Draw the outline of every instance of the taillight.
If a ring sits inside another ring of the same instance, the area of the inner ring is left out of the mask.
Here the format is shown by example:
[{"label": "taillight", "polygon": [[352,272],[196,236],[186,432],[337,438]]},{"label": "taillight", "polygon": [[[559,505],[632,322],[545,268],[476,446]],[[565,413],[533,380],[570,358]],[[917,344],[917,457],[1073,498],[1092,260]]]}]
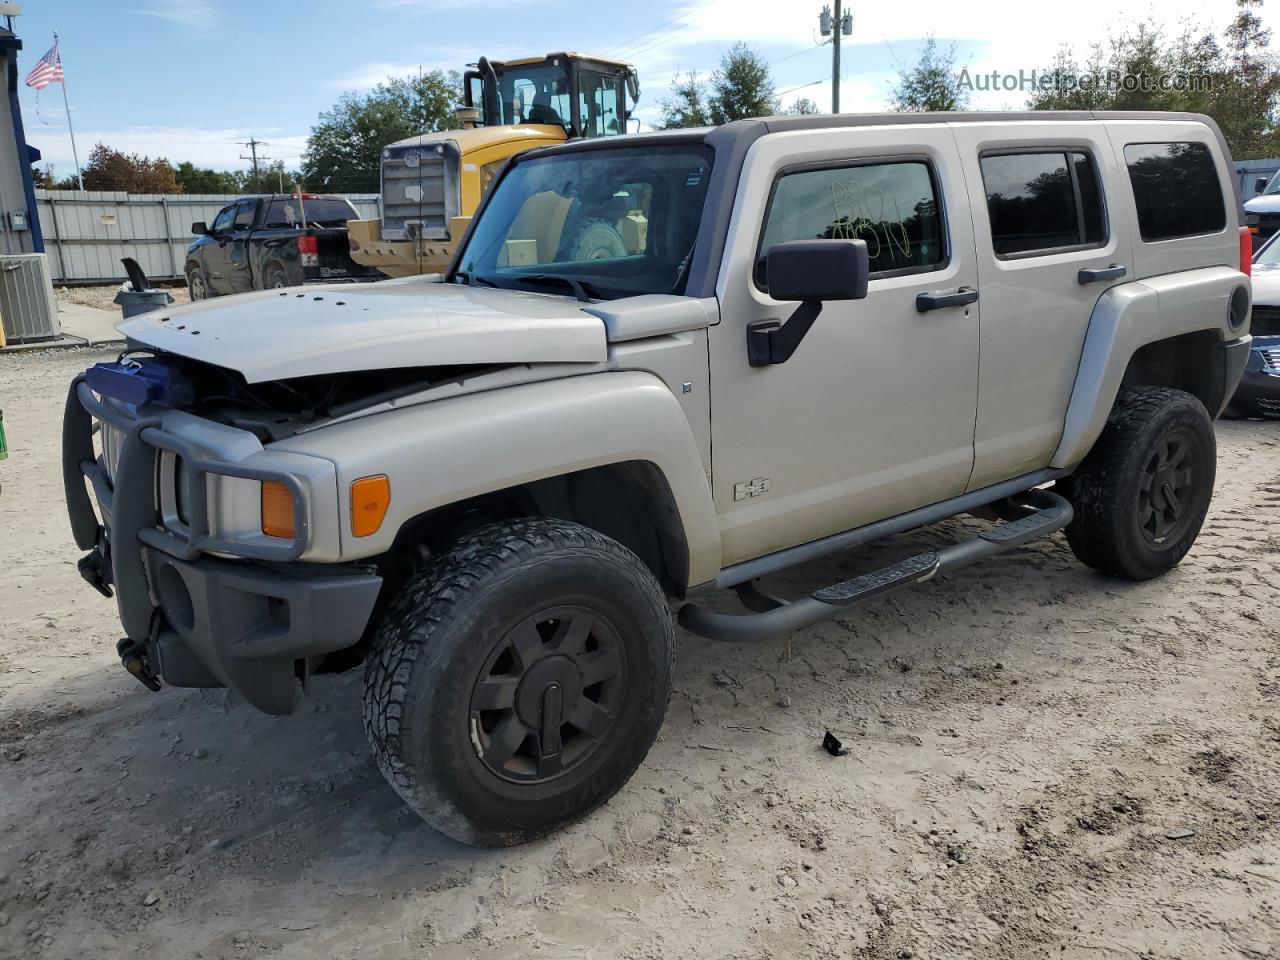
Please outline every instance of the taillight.
[{"label": "taillight", "polygon": [[1252,249],[1252,235],[1248,227],[1241,227],[1239,230],[1239,252],[1240,264],[1239,268],[1242,273],[1246,275],[1251,275]]},{"label": "taillight", "polygon": [[303,236],[298,238],[297,245],[298,252],[302,254],[314,254],[318,253],[318,239],[314,236]]}]

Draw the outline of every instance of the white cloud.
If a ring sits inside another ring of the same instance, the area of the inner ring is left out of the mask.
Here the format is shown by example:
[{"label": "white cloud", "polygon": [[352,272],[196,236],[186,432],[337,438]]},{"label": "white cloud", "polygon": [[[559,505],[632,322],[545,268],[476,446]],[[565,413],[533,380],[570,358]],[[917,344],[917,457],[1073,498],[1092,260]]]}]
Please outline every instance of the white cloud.
[{"label": "white cloud", "polygon": [[[918,0],[907,16],[896,4],[857,5],[854,9],[853,36],[846,38],[843,66],[842,110],[883,110],[887,107],[889,75],[878,62],[874,73],[860,68],[867,44],[878,45],[904,66],[916,61],[924,32],[932,33],[943,44],[958,40],[968,52],[956,65],[977,72],[1032,70],[1047,65],[1064,44],[1084,53],[1089,45],[1150,18],[1172,37],[1187,28],[1221,30],[1234,13],[1234,3],[1220,2],[1209,6],[1201,0],[1163,0],[1157,5],[1127,2],[1118,14],[1115,0],[1079,0],[1067,5],[1028,4],[1023,0],[984,0],[981,6],[945,0]],[[652,104],[668,94],[672,72],[695,68],[706,77],[715,66],[718,53],[707,53],[741,39],[770,57],[789,57],[774,68],[778,87],[784,90],[830,72],[830,49],[790,58],[789,54],[815,42],[819,3],[802,11],[773,0],[711,0],[705,3],[687,3],[657,21],[679,17],[678,21],[613,51],[611,55],[635,61]],[[1024,94],[987,93],[974,96],[976,107],[995,109],[1022,105]],[[817,84],[795,94],[812,98],[824,110],[830,106],[830,91]],[[1280,27],[1280,19],[1264,9],[1261,14],[1267,26]]]},{"label": "white cloud", "polygon": [[138,11],[144,15],[159,18],[189,28],[204,28],[219,25],[222,20],[222,10],[220,5],[210,0],[165,0]]},{"label": "white cloud", "polygon": [[422,62],[415,63],[373,62],[364,64],[333,80],[328,84],[331,88],[346,91],[354,90],[359,91],[367,90],[392,78],[414,77],[421,71],[425,74],[437,69],[456,70],[460,68],[459,64],[446,65],[442,60],[440,63]]}]

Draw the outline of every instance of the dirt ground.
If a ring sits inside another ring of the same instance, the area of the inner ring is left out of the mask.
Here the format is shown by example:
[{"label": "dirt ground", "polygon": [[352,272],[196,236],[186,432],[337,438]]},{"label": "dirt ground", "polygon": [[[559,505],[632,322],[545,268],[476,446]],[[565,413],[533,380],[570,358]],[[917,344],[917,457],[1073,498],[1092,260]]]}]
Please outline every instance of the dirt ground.
[{"label": "dirt ground", "polygon": [[[405,810],[370,762],[359,720],[359,672],[320,679],[300,712],[269,719],[221,691],[146,690],[117,665],[115,607],[77,579],[57,463],[61,404],[71,374],[110,353],[66,352],[0,357],[0,398],[12,453],[0,476],[0,957],[404,958],[896,958],[1280,958],[1280,423],[1220,423],[1219,487],[1204,534],[1185,564],[1164,579],[1138,586],[1106,580],[1077,565],[1059,537],[866,607],[855,617],[800,631],[786,643],[738,648],[681,636],[674,697],[662,736],[631,784],[585,823],[533,845],[496,852],[466,848],[433,832]],[[792,595],[917,547],[962,535],[968,519],[817,565],[771,585]],[[827,728],[845,740],[850,754],[833,758],[818,747]]]},{"label": "dirt ground", "polygon": [[[63,286],[55,289],[56,298],[61,301],[107,310],[113,313],[118,313],[120,309],[114,302],[114,298],[119,290],[119,283],[110,285],[78,286]],[[185,283],[180,285],[161,284],[161,289],[167,290],[174,299],[176,305],[188,304],[190,300]]]}]

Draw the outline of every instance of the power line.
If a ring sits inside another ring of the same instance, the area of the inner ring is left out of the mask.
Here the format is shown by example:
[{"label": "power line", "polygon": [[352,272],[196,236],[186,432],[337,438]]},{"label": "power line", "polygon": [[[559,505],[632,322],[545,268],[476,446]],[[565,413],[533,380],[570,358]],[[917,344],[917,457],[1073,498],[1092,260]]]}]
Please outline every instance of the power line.
[{"label": "power line", "polygon": [[797,91],[824,82],[832,77],[830,73],[817,80],[794,87],[787,89],[775,95],[781,97],[789,93]]},{"label": "power line", "polygon": [[624,49],[633,43],[658,32],[669,25],[686,18],[698,10],[710,4],[713,0],[704,0],[704,2],[695,5],[674,17],[646,31],[606,50],[605,56]]},{"label": "power line", "polygon": [[805,47],[794,52],[767,62],[771,66],[786,61],[807,52],[819,49],[826,44],[815,44]]}]

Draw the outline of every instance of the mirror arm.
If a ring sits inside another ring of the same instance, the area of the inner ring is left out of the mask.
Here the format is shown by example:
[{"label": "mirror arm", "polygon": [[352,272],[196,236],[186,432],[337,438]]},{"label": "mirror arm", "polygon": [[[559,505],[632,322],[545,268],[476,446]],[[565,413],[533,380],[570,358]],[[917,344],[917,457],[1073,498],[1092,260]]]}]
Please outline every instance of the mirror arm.
[{"label": "mirror arm", "polygon": [[785,322],[774,319],[758,320],[747,325],[748,359],[751,366],[758,367],[784,363],[793,355],[822,310],[822,301],[803,301]]}]

